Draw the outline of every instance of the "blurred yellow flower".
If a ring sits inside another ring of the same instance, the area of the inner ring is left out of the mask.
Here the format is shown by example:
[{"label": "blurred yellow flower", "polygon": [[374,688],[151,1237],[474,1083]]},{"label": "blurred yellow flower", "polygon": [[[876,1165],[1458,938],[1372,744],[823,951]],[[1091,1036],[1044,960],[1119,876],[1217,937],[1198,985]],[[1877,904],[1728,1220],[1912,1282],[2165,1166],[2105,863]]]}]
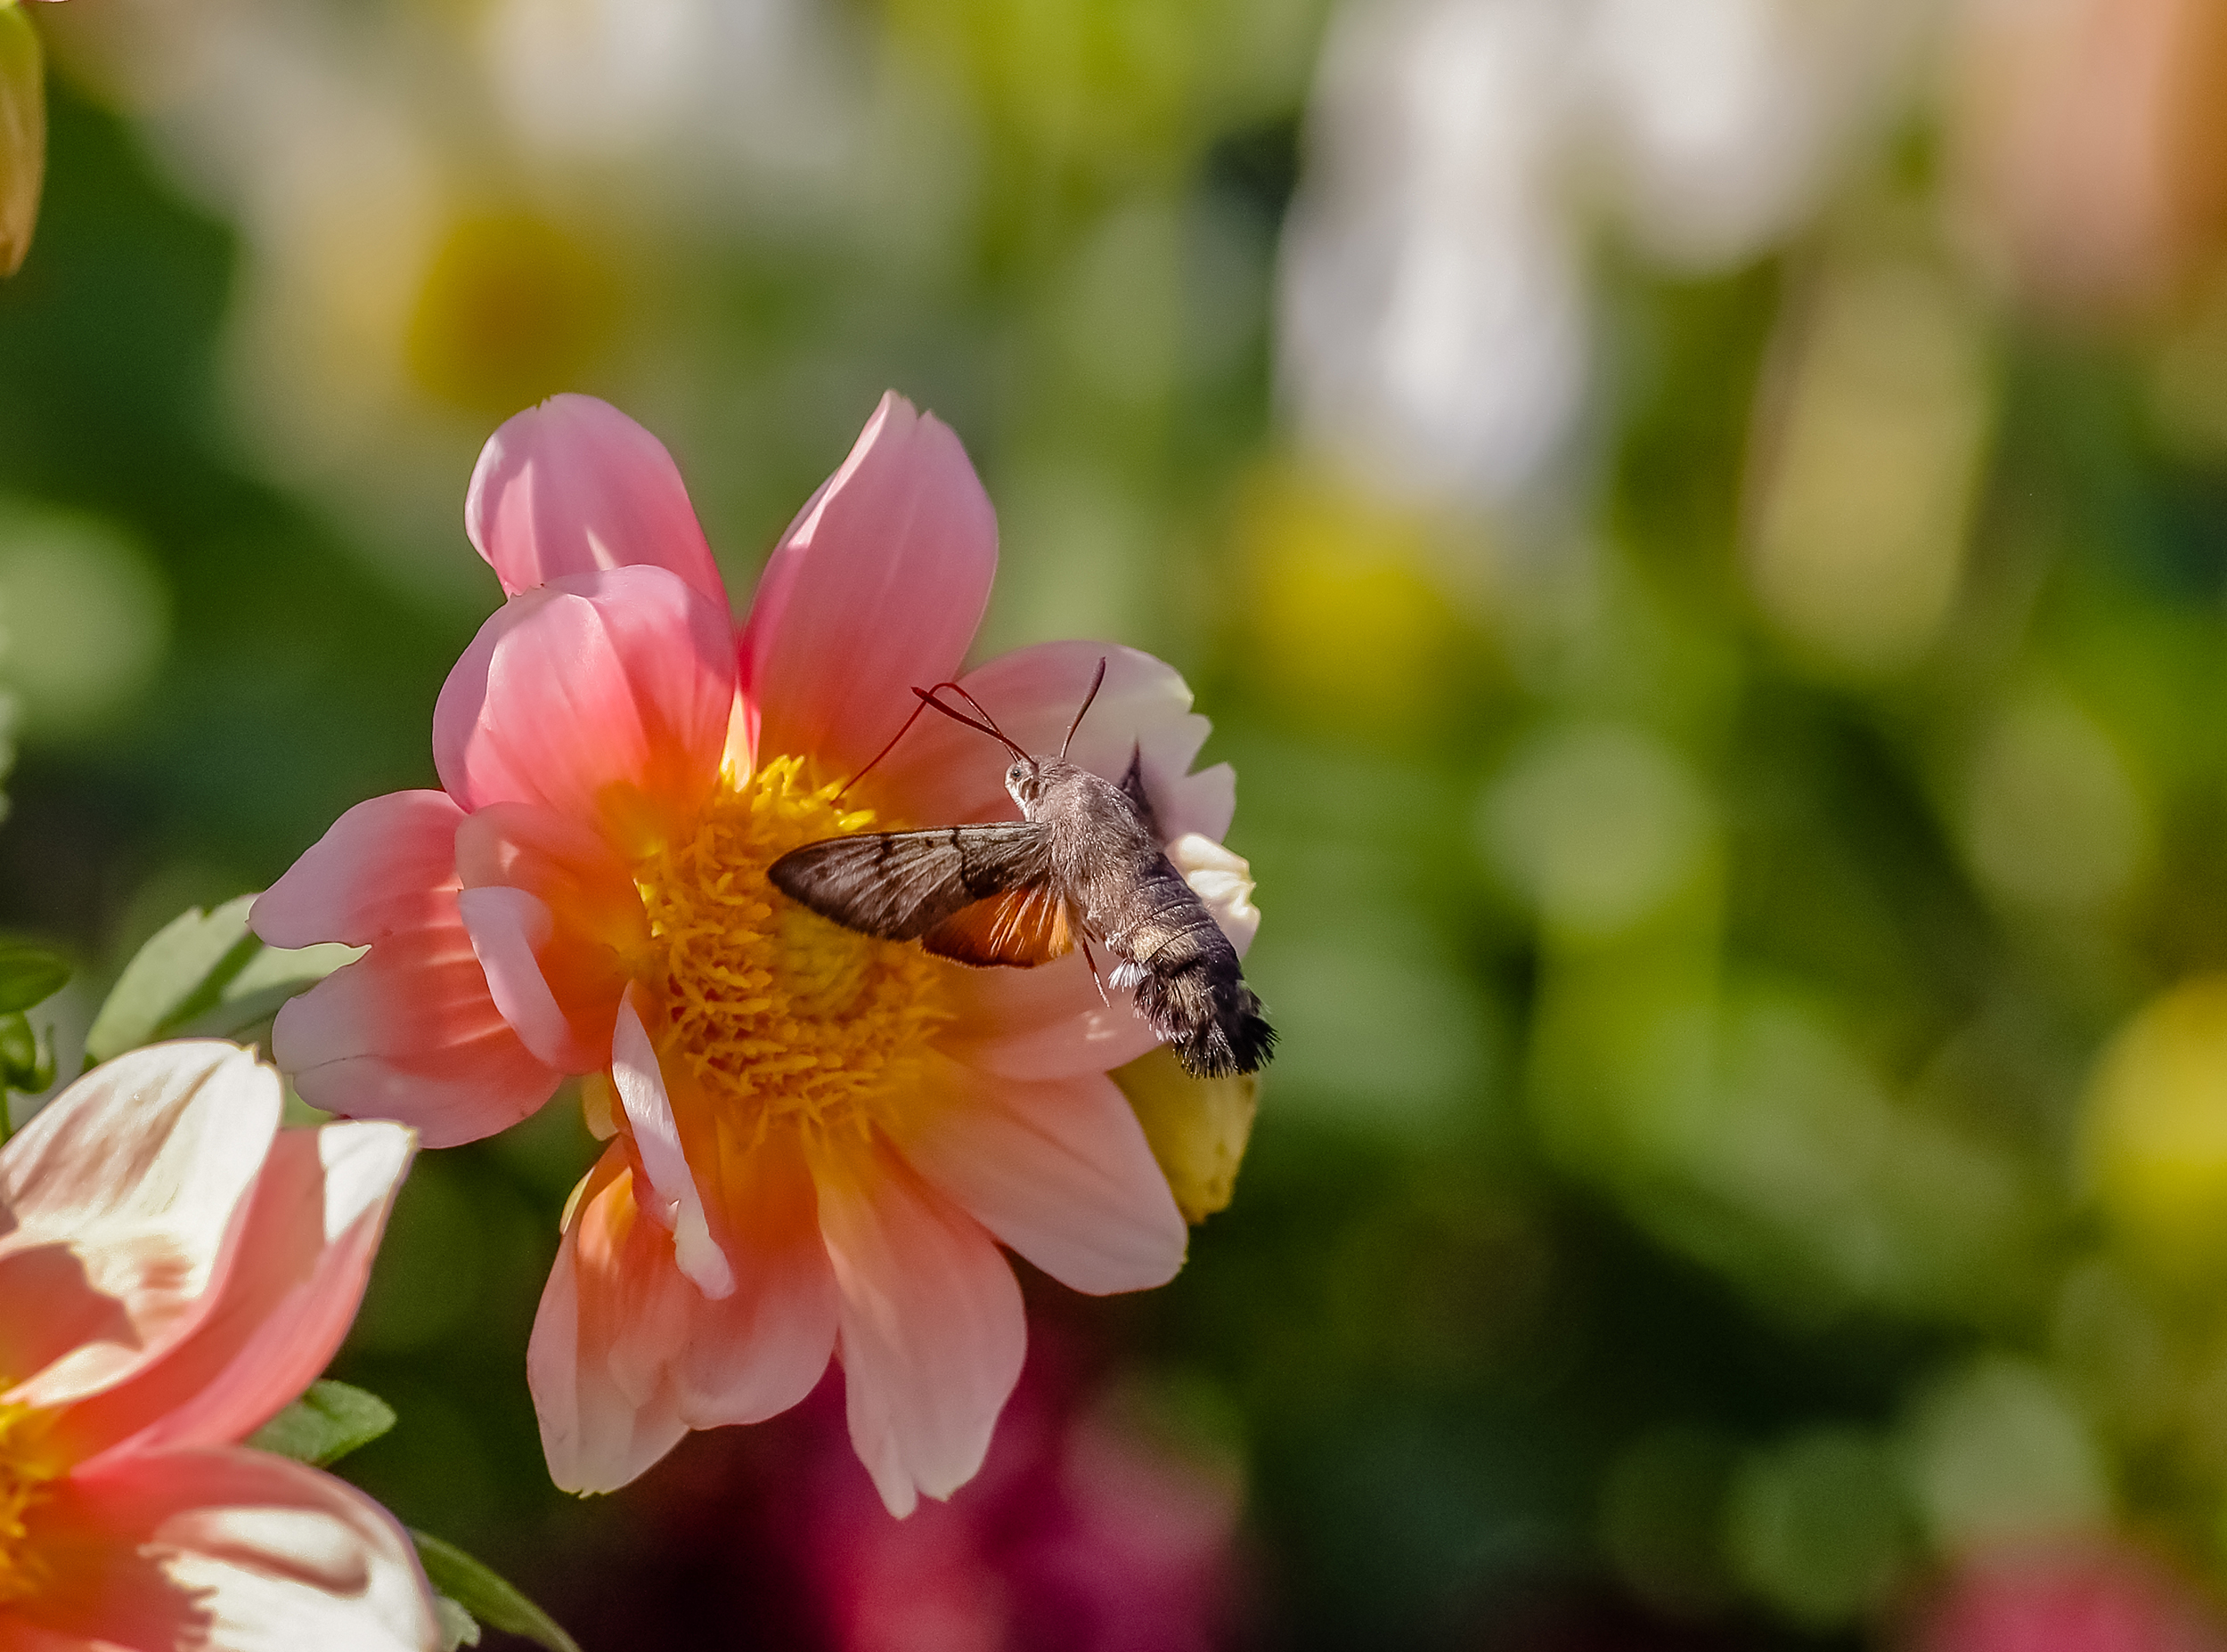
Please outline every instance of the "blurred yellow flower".
[{"label": "blurred yellow flower", "polygon": [[2207,1274],[2227,1265],[2227,975],[2210,975],[2183,982],[2145,1005],[2112,1041],[2099,1066],[2086,1100],[2084,1159],[2091,1186],[2108,1220],[2139,1259],[2170,1275]]},{"label": "blurred yellow flower", "polygon": [[1287,468],[1259,476],[1240,500],[1237,533],[1252,576],[1250,596],[1263,670],[1276,696],[1306,716],[1380,729],[1385,721],[1420,722],[1445,698],[1456,671],[1478,651],[1438,572],[1431,567],[1432,525],[1422,515]]},{"label": "blurred yellow flower", "polygon": [[532,213],[514,211],[463,216],[450,225],[425,271],[406,342],[411,376],[428,394],[464,409],[502,415],[549,396],[586,378],[616,318],[618,293],[613,273],[578,239]]}]

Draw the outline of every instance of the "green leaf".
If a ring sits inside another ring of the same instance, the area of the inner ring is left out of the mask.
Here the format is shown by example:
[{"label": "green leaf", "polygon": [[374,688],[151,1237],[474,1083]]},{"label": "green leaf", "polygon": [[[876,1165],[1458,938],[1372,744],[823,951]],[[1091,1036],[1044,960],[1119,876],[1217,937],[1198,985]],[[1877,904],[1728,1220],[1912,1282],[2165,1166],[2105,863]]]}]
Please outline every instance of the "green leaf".
[{"label": "green leaf", "polygon": [[44,948],[16,943],[0,943],[0,1013],[9,1013],[30,1008],[59,991],[70,977],[71,968],[64,959]]},{"label": "green leaf", "polygon": [[529,1639],[550,1652],[581,1652],[576,1643],[554,1620],[504,1579],[453,1544],[414,1529],[410,1533],[431,1584],[440,1593],[456,1601],[477,1619],[501,1631]]},{"label": "green leaf", "polygon": [[277,1414],[248,1438],[249,1446],[322,1468],[383,1436],[396,1424],[396,1414],[380,1397],[338,1380],[322,1379],[313,1383],[302,1397]]},{"label": "green leaf", "polygon": [[[37,1035],[22,1012],[0,1014],[0,1095],[11,1089],[34,1095],[51,1087],[55,1075],[51,1038]],[[0,1111],[0,1139],[8,1134],[4,1111]]]},{"label": "green leaf", "polygon": [[224,987],[246,966],[262,945],[248,931],[248,914],[254,897],[239,898],[208,913],[192,907],[162,929],[143,947],[126,967],[94,1020],[86,1038],[88,1066],[159,1039],[169,1027],[217,1004]]},{"label": "green leaf", "polygon": [[178,1037],[232,1037],[267,1019],[289,998],[361,955],[359,949],[335,944],[291,950],[265,948],[248,929],[248,916],[255,896],[241,897],[209,912],[191,908],[154,936],[127,964],[86,1035],[88,1067],[161,1038]]},{"label": "green leaf", "polygon": [[243,967],[223,986],[216,1003],[188,1020],[166,1026],[163,1037],[211,1037],[233,1038],[270,1019],[285,1002],[362,956],[363,949],[335,942],[293,950],[260,947]]}]

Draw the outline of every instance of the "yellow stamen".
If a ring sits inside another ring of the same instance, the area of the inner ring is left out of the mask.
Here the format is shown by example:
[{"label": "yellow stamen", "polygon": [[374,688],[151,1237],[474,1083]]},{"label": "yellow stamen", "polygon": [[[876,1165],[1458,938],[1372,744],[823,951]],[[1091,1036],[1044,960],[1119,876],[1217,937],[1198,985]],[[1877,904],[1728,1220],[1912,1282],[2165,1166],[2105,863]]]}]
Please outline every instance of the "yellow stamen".
[{"label": "yellow stamen", "polygon": [[653,938],[663,951],[663,996],[672,1028],[668,1054],[684,1061],[720,1113],[722,1136],[748,1143],[779,1123],[821,1133],[866,1130],[876,1104],[903,1091],[936,1028],[950,1018],[941,991],[940,966],[916,946],[857,935],[797,907],[771,888],[764,874],[774,859],[804,843],[866,830],[877,824],[871,810],[843,808],[833,785],[810,789],[802,782],[803,760],[792,757],[770,761],[746,781],[728,780],[691,836],[639,867],[636,877]]},{"label": "yellow stamen", "polygon": [[59,1477],[62,1467],[47,1451],[45,1420],[39,1412],[19,1403],[0,1402],[0,1608],[32,1595],[45,1582],[45,1570],[30,1545],[29,1518],[36,1505],[44,1500],[52,1481]]}]

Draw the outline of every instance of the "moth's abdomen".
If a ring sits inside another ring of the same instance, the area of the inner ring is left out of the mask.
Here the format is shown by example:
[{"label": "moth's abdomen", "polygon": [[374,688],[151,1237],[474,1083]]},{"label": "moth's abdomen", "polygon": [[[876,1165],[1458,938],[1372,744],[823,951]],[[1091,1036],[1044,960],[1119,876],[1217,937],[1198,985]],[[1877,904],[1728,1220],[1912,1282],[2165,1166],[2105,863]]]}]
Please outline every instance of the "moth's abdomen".
[{"label": "moth's abdomen", "polygon": [[1125,964],[1116,972],[1116,982],[1133,987],[1138,1011],[1195,1076],[1220,1077],[1254,1071],[1268,1059],[1276,1038],[1257,997],[1244,982],[1236,948],[1172,865],[1162,855],[1151,871],[1089,914],[1094,925]]}]

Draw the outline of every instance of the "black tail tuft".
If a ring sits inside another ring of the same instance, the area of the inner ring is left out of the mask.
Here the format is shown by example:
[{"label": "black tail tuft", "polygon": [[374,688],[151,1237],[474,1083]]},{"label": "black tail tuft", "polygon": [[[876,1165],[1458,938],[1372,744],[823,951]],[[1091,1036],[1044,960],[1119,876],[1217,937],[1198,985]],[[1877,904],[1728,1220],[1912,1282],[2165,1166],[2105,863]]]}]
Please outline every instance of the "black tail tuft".
[{"label": "black tail tuft", "polygon": [[1169,977],[1148,975],[1137,987],[1137,1005],[1157,1033],[1174,1048],[1186,1069],[1198,1078],[1218,1078],[1254,1072],[1270,1058],[1277,1035],[1266,1020],[1259,998],[1236,973],[1233,956],[1227,974],[1212,968],[1196,969]]}]

